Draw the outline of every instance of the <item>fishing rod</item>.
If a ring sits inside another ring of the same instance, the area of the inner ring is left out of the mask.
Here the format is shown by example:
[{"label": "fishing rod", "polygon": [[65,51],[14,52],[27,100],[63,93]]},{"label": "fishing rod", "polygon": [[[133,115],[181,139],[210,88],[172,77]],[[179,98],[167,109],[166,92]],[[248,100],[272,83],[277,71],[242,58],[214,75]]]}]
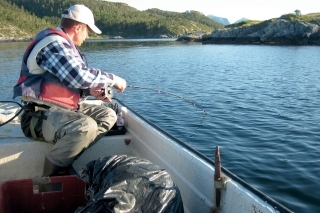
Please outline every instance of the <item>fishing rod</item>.
[{"label": "fishing rod", "polygon": [[[203,120],[207,114],[207,112],[199,105],[195,102],[180,95],[175,94],[170,92],[158,89],[133,85],[127,85],[128,88],[131,88],[149,90],[154,91],[158,93],[162,93],[170,95],[181,99],[182,100],[191,104],[199,109],[203,112],[203,115],[201,121],[201,125]],[[23,109],[24,109],[22,105],[16,102],[12,101],[2,101],[0,102],[7,103],[12,103],[12,102],[20,106],[20,110],[17,114],[7,121],[3,123],[0,122],[0,126],[2,126],[6,124],[11,121],[21,113]],[[109,91],[108,94],[110,93]],[[104,90],[103,92],[105,92]]]},{"label": "fishing rod", "polygon": [[143,89],[148,90],[155,91],[159,93],[164,93],[181,99],[184,100],[184,101],[189,103],[200,109],[203,112],[202,121],[204,118],[207,114],[207,112],[200,106],[195,102],[184,97],[180,95],[179,95],[169,92],[162,90],[146,87],[131,85],[127,85],[127,87],[132,88],[139,89]]}]

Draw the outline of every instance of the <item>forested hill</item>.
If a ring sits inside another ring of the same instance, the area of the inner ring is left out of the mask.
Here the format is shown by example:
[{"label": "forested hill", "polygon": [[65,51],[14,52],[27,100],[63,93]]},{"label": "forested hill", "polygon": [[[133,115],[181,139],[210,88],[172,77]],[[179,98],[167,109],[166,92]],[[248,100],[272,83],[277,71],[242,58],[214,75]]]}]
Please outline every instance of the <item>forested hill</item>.
[{"label": "forested hill", "polygon": [[183,34],[210,33],[215,29],[224,27],[215,21],[196,11],[187,11],[183,13],[164,11],[157,9],[151,9],[144,11],[140,11],[123,3],[117,3],[99,0],[0,0],[0,12],[1,16],[0,25],[0,40],[7,37],[22,38],[32,37],[40,30],[49,27],[56,27],[59,23],[61,13],[70,6],[76,4],[83,4],[90,8],[94,14],[97,26],[101,29],[104,37],[109,37],[120,36],[126,38],[151,38],[163,36],[174,37]]},{"label": "forested hill", "polygon": [[39,18],[36,16],[29,13],[22,9],[21,9],[16,6],[11,4],[4,0],[0,0],[0,12],[1,16],[0,23],[0,40],[24,40],[33,36],[38,30],[52,25],[51,23]]}]

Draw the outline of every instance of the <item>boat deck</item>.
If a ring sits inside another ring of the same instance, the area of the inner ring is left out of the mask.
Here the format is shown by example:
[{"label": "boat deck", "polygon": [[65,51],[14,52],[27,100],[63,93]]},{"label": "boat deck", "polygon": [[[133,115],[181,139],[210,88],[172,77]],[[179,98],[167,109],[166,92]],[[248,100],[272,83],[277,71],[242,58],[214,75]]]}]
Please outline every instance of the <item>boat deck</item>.
[{"label": "boat deck", "polygon": [[[119,101],[119,107],[124,115],[125,125],[127,129],[127,133],[123,135],[107,136],[91,146],[83,152],[73,165],[76,171],[79,171],[87,165],[87,163],[100,157],[104,157],[112,155],[130,155],[146,159],[167,170],[179,188],[184,204],[184,209],[186,213],[193,212],[219,212],[223,213],[230,212],[253,213],[257,212],[264,213],[271,213],[278,212],[285,213],[292,212],[248,184],[227,170],[223,168],[224,177],[221,190],[220,207],[215,207],[215,186],[214,175],[215,169],[213,161],[161,129],[146,119],[124,106]],[[46,153],[52,148],[53,144],[43,142],[39,142],[25,137],[17,120],[1,127],[0,136],[0,183],[9,180],[32,178],[42,176],[44,158]]]}]

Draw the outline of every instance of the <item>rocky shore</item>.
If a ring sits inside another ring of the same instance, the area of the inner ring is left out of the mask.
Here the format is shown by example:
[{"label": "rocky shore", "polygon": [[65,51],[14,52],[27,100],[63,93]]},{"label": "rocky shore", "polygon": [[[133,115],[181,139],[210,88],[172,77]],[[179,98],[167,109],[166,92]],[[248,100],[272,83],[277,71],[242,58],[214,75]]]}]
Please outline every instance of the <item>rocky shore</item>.
[{"label": "rocky shore", "polygon": [[[104,39],[165,39],[176,38],[178,37],[163,35],[159,35],[161,36],[145,37],[140,37],[124,38],[120,36],[110,37],[107,36],[103,37],[90,38],[87,40]],[[27,42],[32,41],[34,37],[28,36],[27,38],[26,36],[22,37],[8,37],[1,34],[0,35],[0,43],[11,42]]]},{"label": "rocky shore", "polygon": [[26,37],[28,38],[24,37],[19,38],[11,37],[0,37],[0,43],[11,42],[25,42],[32,41],[33,38],[31,37]]},{"label": "rocky shore", "polygon": [[34,38],[32,36],[21,30],[13,26],[9,25],[5,26],[0,26],[0,43],[3,42],[19,42],[30,41]]},{"label": "rocky shore", "polygon": [[265,21],[258,24],[251,25],[247,26],[245,25],[237,27],[228,27],[221,29],[215,29],[212,33],[208,35],[204,35],[200,37],[194,36],[180,36],[176,41],[190,41],[201,42],[204,44],[264,44],[307,45],[320,45],[320,25],[316,23],[308,23],[300,21],[294,21],[294,22],[284,19],[279,18]]}]

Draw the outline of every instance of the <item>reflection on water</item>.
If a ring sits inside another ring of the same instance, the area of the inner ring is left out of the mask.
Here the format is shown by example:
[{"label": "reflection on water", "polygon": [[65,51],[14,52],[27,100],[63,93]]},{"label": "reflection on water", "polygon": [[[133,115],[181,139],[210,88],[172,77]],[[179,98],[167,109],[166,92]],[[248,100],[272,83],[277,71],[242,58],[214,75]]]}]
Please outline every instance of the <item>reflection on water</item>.
[{"label": "reflection on water", "polygon": [[163,46],[178,45],[182,45],[182,43],[178,42],[177,42],[173,39],[124,39],[120,40],[107,40],[101,41],[103,40],[92,40],[89,42],[85,42],[80,48],[84,51],[96,51],[102,50],[107,51],[116,49],[129,48],[134,48],[146,46],[148,47]]}]

